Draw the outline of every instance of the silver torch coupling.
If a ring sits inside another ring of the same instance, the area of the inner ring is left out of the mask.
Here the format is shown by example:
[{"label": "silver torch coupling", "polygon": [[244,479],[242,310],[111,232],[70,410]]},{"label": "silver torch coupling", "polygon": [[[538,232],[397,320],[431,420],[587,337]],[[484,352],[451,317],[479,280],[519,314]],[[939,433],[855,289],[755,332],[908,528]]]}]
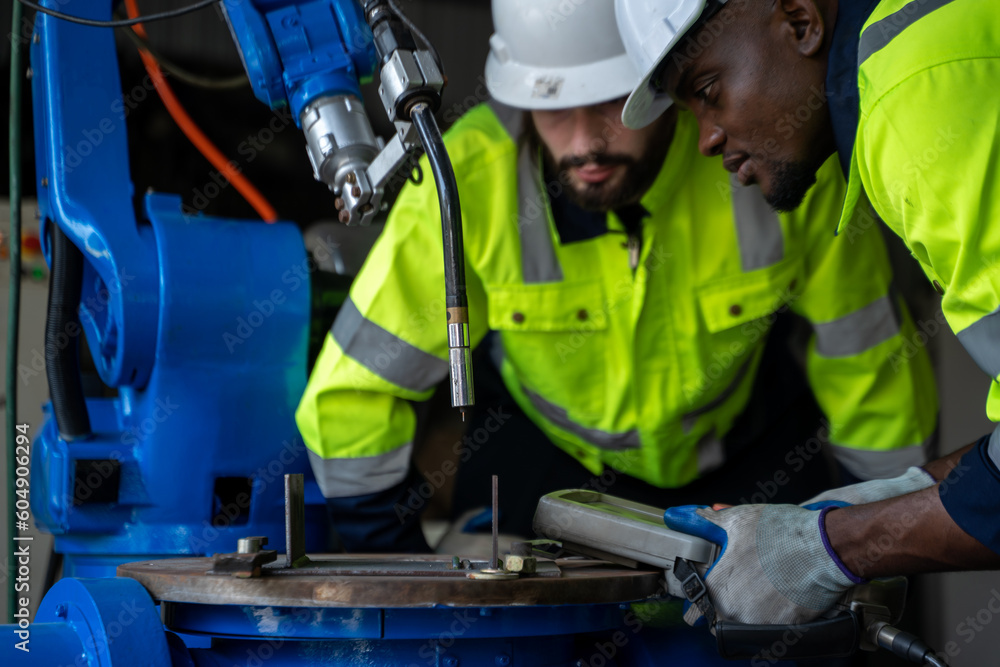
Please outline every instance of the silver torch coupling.
[{"label": "silver torch coupling", "polygon": [[469,330],[468,307],[449,307],[447,311],[447,322],[452,403],[453,407],[463,408],[474,405],[474,393],[472,373],[472,354]]},{"label": "silver torch coupling", "polygon": [[317,181],[324,182],[336,196],[335,205],[339,212],[338,219],[348,226],[369,225],[382,205],[383,189],[370,181],[368,169],[381,150],[383,143],[375,136],[361,101],[353,95],[334,95],[316,98],[303,109],[300,118],[307,144],[307,152]]}]

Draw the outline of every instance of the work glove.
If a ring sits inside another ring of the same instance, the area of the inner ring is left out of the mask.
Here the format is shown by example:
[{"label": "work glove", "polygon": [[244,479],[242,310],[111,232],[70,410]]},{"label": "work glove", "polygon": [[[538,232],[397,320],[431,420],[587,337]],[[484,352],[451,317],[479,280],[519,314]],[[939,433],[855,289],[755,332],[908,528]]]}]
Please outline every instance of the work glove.
[{"label": "work glove", "polygon": [[842,505],[856,505],[870,503],[922,490],[937,484],[933,476],[921,467],[909,467],[905,473],[895,478],[871,480],[854,484],[824,492],[800,504],[801,508],[818,509],[817,505],[821,503],[829,504],[836,503]]},{"label": "work glove", "polygon": [[[796,624],[812,620],[830,608],[847,589],[864,581],[849,572],[829,545],[824,526],[825,514],[833,509],[811,510],[792,505],[744,505],[718,511],[706,507],[688,506],[668,508],[663,519],[669,528],[714,542],[723,548],[721,554],[707,571],[705,578],[708,595],[716,610],[717,618],[752,624]],[[696,605],[685,603],[684,619],[690,625],[697,624],[703,615]]]}]

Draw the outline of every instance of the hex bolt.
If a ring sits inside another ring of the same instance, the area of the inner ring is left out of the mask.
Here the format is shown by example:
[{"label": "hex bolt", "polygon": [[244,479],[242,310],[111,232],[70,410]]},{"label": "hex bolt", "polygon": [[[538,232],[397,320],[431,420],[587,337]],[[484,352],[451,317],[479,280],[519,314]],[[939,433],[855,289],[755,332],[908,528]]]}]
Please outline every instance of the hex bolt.
[{"label": "hex bolt", "polygon": [[353,184],[357,181],[356,175],[352,172],[351,172],[347,174],[346,179],[347,183]]},{"label": "hex bolt", "polygon": [[360,187],[356,186],[354,186],[351,192],[354,197],[360,197],[362,192]]},{"label": "hex bolt", "polygon": [[55,609],[55,613],[58,618],[66,618],[68,613],[67,605],[63,604],[58,604]]},{"label": "hex bolt", "polygon": [[350,217],[350,212],[346,210],[342,210],[339,215],[338,218],[341,223],[347,224],[350,220],[351,216]]},{"label": "hex bolt", "polygon": [[337,197],[334,202],[335,207],[338,211],[344,208],[344,202],[342,198],[338,197]]}]

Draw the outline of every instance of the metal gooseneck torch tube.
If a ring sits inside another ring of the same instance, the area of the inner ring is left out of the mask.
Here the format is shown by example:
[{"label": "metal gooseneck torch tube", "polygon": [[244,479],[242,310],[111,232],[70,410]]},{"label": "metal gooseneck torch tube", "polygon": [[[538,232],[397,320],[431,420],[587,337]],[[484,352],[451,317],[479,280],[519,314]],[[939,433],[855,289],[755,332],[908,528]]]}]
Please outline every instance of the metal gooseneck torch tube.
[{"label": "metal gooseneck torch tube", "polygon": [[442,224],[445,271],[447,319],[449,346],[449,365],[451,374],[452,404],[455,408],[474,405],[472,368],[461,215],[458,190],[454,173],[432,111],[427,103],[417,103],[411,109],[411,118],[417,130],[434,175],[439,197]]}]

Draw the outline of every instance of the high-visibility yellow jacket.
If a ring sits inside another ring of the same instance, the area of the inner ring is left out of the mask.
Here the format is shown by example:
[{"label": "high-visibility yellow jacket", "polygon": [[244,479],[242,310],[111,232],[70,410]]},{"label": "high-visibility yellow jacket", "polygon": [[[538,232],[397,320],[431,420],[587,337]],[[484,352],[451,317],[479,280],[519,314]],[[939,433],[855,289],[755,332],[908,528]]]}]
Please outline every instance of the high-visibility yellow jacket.
[{"label": "high-visibility yellow jacket", "polygon": [[[936,427],[937,400],[931,368],[909,314],[890,290],[891,272],[880,232],[874,223],[851,243],[832,243],[832,231],[844,197],[844,181],[833,159],[821,170],[818,183],[796,213],[776,215],[755,188],[734,186],[720,159],[699,156],[695,120],[683,112],[662,171],[640,202],[651,213],[643,222],[641,250],[632,269],[623,225],[613,213],[607,216],[607,234],[563,244],[555,229],[536,156],[513,141],[520,116],[482,105],[467,113],[445,136],[461,195],[472,341],[476,345],[490,329],[500,332],[503,378],[516,401],[555,443],[597,474],[607,465],[660,487],[678,487],[726,463],[721,440],[744,408],[774,313],[787,307],[812,322],[814,333],[807,352],[807,376],[829,423],[830,438],[839,460],[860,477],[892,475],[924,460],[923,447]],[[416,419],[410,401],[424,401],[448,372],[441,229],[436,189],[429,178],[420,186],[406,185],[327,338],[296,415],[325,497],[347,497],[382,491],[403,480],[411,454]]]},{"label": "high-visibility yellow jacket", "polygon": [[[868,200],[887,225],[901,237],[942,296],[942,313],[970,355],[991,378],[986,415],[1000,422],[1000,154],[1000,4],[995,0],[938,0],[931,2],[881,0],[861,28],[857,52],[858,122],[850,162],[848,195],[840,224],[841,236],[851,237]],[[941,501],[954,521],[976,539],[1000,554],[1000,523],[996,522],[1000,493],[1000,427],[963,457],[957,473],[941,486]]]}]

